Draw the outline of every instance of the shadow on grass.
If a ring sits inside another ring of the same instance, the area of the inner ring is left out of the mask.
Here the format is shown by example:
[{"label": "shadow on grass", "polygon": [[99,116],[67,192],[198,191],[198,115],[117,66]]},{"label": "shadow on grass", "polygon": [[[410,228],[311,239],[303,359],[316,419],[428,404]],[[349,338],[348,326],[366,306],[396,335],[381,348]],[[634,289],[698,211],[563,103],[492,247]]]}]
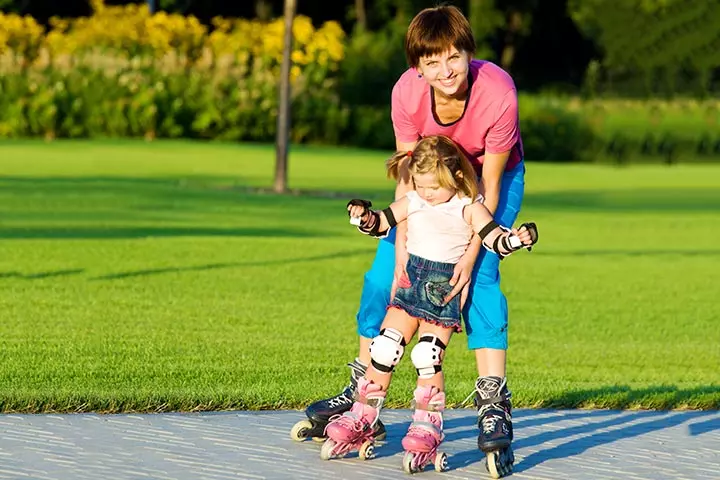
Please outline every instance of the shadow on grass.
[{"label": "shadow on grass", "polygon": [[626,386],[617,386],[588,390],[578,390],[565,392],[555,396],[551,395],[534,405],[539,408],[597,408],[630,409],[636,408],[660,410],[679,409],[720,409],[720,385],[718,386],[704,386],[686,389],[670,386],[657,386],[639,389]]},{"label": "shadow on grass", "polygon": [[313,262],[339,258],[345,258],[363,254],[370,254],[374,253],[375,249],[362,249],[317,256],[261,261],[219,263],[203,265],[182,267],[172,267],[129,271],[93,277],[89,280],[112,280],[154,275],[169,273],[193,272],[229,268],[273,265],[278,264],[284,265],[294,263]]},{"label": "shadow on grass", "polygon": [[[0,239],[107,239],[195,236],[254,237],[298,237],[311,238],[335,234],[322,227],[346,224],[344,209],[346,200],[353,196],[334,192],[293,192],[283,195],[238,185],[236,178],[198,177],[179,178],[75,177],[69,178],[0,177],[0,214],[6,223],[0,226]],[[361,197],[375,199],[380,196],[389,200],[393,193],[367,190]]]},{"label": "shadow on grass", "polygon": [[186,176],[149,178],[138,177],[104,176],[72,177],[0,177],[0,190],[4,195],[17,197],[41,194],[45,196],[91,196],[99,193],[105,197],[116,195],[131,195],[158,199],[179,200],[193,200],[222,202],[249,201],[255,203],[269,202],[273,204],[279,202],[285,204],[306,200],[324,201],[332,199],[337,200],[348,200],[358,195],[378,201],[392,201],[393,195],[392,188],[363,188],[350,191],[337,188],[319,189],[289,188],[287,192],[282,194],[275,193],[271,188],[247,185],[241,177],[226,177],[195,175]]},{"label": "shadow on grass", "polygon": [[323,237],[331,234],[322,231],[307,229],[246,227],[248,228],[181,227],[119,227],[108,226],[104,227],[59,227],[55,228],[43,227],[0,227],[0,239],[126,239],[156,237],[182,237],[197,236],[238,237],[306,238]]},{"label": "shadow on grass", "polygon": [[[337,185],[330,185],[325,189],[301,189],[293,188],[286,194],[276,194],[266,187],[250,186],[240,175],[232,177],[193,175],[154,178],[113,176],[68,177],[24,177],[18,176],[0,177],[0,191],[4,197],[66,197],[75,201],[99,195],[106,199],[115,196],[129,196],[153,200],[142,208],[194,209],[192,203],[237,203],[274,206],[310,202],[317,205],[326,204],[359,196],[370,199],[379,204],[392,201],[392,190],[384,187],[364,188],[357,191],[348,191]],[[673,188],[606,189],[586,189],[573,191],[527,192],[524,198],[524,206],[551,210],[566,210],[628,212],[642,212],[717,211],[720,207],[720,189],[705,187],[679,187]]]},{"label": "shadow on grass", "polygon": [[532,255],[566,257],[571,256],[582,257],[605,256],[610,256],[614,255],[640,257],[671,256],[715,256],[720,255],[720,249],[710,249],[704,250],[700,249],[648,250],[597,250],[575,251],[550,251],[550,252],[534,249]]},{"label": "shadow on grass", "polygon": [[85,269],[64,269],[66,270],[48,271],[29,274],[24,274],[16,271],[6,272],[0,272],[0,279],[10,278],[17,279],[33,280],[74,275],[79,274],[85,271]]},{"label": "shadow on grass", "polygon": [[525,206],[550,210],[566,210],[622,212],[648,212],[717,211],[720,207],[720,189],[714,188],[681,188],[659,189],[590,190],[566,191],[556,191],[537,193],[526,193],[524,200]]}]

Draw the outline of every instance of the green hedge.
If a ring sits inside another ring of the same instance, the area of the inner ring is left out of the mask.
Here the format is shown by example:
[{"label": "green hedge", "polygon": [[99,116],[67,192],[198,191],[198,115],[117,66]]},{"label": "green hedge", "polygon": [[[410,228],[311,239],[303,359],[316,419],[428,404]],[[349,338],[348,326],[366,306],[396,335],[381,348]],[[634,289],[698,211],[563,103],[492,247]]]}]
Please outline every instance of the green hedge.
[{"label": "green hedge", "polygon": [[[275,140],[277,84],[259,75],[221,75],[213,71],[163,72],[151,65],[121,70],[115,76],[84,65],[67,71],[48,67],[41,71],[18,72],[0,77],[0,138],[34,137],[55,138],[139,137],[151,139],[177,137],[269,142]],[[538,96],[520,95],[521,127],[527,159],[540,161],[663,162],[717,161],[720,157],[719,102],[676,101],[672,102],[629,102],[614,100],[585,101]],[[293,97],[292,141],[298,142],[354,145],[391,150],[394,144],[388,105],[353,105],[342,101],[334,88],[299,88]]]}]

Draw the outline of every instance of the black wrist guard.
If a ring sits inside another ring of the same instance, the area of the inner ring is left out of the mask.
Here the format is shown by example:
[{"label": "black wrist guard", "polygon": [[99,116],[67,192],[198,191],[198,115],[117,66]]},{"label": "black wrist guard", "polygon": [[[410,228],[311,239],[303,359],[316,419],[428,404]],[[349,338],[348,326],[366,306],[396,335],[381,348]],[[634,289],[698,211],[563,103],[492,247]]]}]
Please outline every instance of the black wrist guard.
[{"label": "black wrist guard", "polygon": [[[352,199],[347,203],[346,210],[351,206],[361,206],[364,208],[363,215],[360,216],[363,216],[369,211],[372,206],[372,202],[367,200],[359,199]],[[349,210],[348,211],[348,215],[350,215]]]}]

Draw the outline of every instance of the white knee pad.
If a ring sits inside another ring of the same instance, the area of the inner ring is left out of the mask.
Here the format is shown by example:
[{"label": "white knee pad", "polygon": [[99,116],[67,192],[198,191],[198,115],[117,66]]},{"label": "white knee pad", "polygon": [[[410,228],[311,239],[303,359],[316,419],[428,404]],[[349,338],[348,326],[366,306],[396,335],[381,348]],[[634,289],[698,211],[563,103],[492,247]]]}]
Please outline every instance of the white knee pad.
[{"label": "white knee pad", "polygon": [[397,365],[403,355],[406,343],[401,332],[392,328],[387,328],[380,331],[380,334],[373,339],[369,348],[373,368],[382,373],[388,373],[392,371],[395,365]]},{"label": "white knee pad", "polygon": [[423,334],[416,345],[411,352],[411,359],[420,378],[426,379],[430,378],[440,371],[443,357],[442,354],[447,346],[433,334]]}]

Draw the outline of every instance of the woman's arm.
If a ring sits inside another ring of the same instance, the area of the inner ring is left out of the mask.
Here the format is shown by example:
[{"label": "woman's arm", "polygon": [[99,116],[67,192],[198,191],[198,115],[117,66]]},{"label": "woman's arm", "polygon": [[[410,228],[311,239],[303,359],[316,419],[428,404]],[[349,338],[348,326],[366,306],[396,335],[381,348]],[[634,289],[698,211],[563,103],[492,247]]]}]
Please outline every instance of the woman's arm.
[{"label": "woman's arm", "polygon": [[482,179],[483,194],[485,198],[484,204],[493,216],[497,212],[503,174],[505,170],[511,152],[520,140],[517,92],[513,87],[494,104],[496,111],[496,119],[487,133],[485,140],[485,154],[483,162]]},{"label": "woman's arm", "polygon": [[510,150],[502,153],[486,153],[484,158],[481,181],[481,188],[484,198],[484,205],[490,213],[494,215],[497,210],[499,202],[499,198],[502,185],[502,177],[504,172],[510,155]]}]

